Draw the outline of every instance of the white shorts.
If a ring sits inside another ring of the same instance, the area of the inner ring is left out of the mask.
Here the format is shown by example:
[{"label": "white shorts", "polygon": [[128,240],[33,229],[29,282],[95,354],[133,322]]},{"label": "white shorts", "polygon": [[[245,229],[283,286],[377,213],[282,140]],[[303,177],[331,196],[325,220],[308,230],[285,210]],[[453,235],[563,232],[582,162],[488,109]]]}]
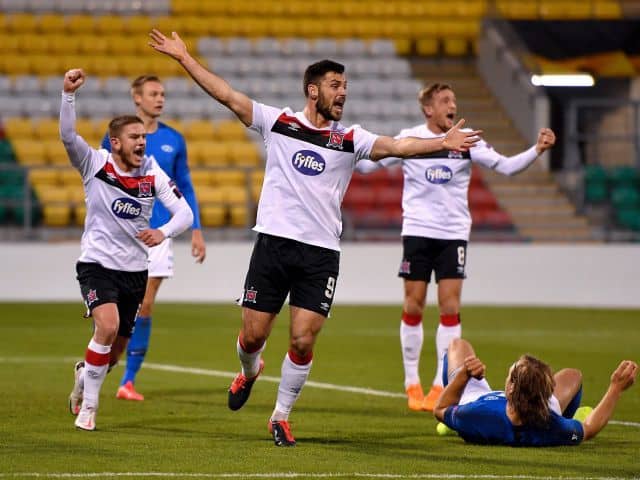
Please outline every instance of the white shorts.
[{"label": "white shorts", "polygon": [[149,248],[148,263],[148,276],[156,278],[169,278],[173,276],[173,263],[174,259],[173,250],[173,241],[171,238],[167,238],[157,246]]}]

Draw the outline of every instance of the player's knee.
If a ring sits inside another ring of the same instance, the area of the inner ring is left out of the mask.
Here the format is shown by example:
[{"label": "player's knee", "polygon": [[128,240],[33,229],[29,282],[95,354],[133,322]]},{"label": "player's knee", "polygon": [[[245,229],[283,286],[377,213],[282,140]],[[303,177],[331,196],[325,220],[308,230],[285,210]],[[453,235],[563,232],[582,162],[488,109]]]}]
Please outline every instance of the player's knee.
[{"label": "player's knee", "polygon": [[310,334],[306,335],[302,335],[291,339],[290,344],[290,349],[298,355],[302,357],[307,356],[313,350],[314,340],[313,336]]},{"label": "player's knee", "polygon": [[472,353],[473,351],[471,344],[467,340],[460,338],[455,338],[450,341],[448,349],[449,355],[451,356],[459,352],[467,353],[468,352]]},{"label": "player's knee", "polygon": [[241,344],[244,350],[248,352],[254,352],[259,350],[263,346],[266,341],[266,337],[258,332],[254,331],[250,332],[244,331],[242,333]]},{"label": "player's knee", "polygon": [[410,315],[422,315],[425,305],[425,301],[407,296],[404,303],[404,312]]}]

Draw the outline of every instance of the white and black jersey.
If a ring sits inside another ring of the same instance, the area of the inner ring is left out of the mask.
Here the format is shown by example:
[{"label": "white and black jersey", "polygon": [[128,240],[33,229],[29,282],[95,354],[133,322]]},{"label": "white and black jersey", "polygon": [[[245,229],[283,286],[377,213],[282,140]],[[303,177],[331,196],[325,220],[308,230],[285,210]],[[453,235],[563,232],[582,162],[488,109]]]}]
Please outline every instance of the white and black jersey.
[{"label": "white and black jersey", "polygon": [[[356,171],[367,173],[381,167],[387,167],[402,162],[404,181],[402,201],[403,215],[402,236],[411,236],[444,239],[468,240],[471,227],[471,217],[468,204],[468,190],[470,181],[472,164],[477,163],[506,175],[511,175],[528,167],[537,157],[535,146],[513,157],[507,157],[497,152],[485,140],[481,140],[468,151],[457,151],[443,150],[409,159],[390,158],[375,162],[361,162]],[[424,124],[400,131],[396,138],[414,137],[425,138],[436,138],[445,135],[432,133]]]},{"label": "white and black jersey", "polygon": [[81,243],[80,262],[97,263],[106,268],[123,271],[142,271],[147,269],[148,248],[135,235],[148,227],[154,200],[159,199],[173,214],[172,219],[159,228],[167,238],[176,236],[192,224],[193,215],[186,201],[173,183],[152,158],[144,157],[140,167],[130,172],[124,172],[119,169],[108,151],[92,149],[75,131],[74,95],[63,94],[60,115],[60,134],[72,164],[81,174],[85,192],[86,218]]},{"label": "white and black jersey", "polygon": [[295,113],[288,108],[280,109],[253,102],[253,123],[250,127],[263,135],[267,154],[265,176],[259,203],[255,231],[295,240],[308,244],[339,251],[339,240],[342,229],[340,206],[356,164],[360,160],[368,157],[378,136],[357,125],[346,127],[338,122],[332,122],[329,128],[318,129],[311,125],[302,112]]}]

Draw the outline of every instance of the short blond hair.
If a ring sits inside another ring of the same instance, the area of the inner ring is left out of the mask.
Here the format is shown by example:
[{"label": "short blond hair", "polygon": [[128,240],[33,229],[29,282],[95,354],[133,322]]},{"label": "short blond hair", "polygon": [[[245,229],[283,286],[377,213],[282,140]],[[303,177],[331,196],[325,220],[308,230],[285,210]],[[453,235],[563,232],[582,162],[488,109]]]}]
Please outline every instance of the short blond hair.
[{"label": "short blond hair", "polygon": [[449,90],[453,91],[452,87],[448,84],[444,83],[433,83],[435,84],[428,85],[421,89],[418,94],[418,100],[421,105],[426,105],[430,103],[434,95],[444,90]]}]

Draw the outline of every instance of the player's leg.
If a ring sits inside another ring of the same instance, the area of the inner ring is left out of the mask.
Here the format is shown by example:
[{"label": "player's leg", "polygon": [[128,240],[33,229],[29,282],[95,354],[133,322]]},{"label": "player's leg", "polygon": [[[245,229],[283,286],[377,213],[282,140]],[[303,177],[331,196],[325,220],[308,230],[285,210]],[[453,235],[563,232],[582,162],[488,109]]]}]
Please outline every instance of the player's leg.
[{"label": "player's leg", "polygon": [[427,293],[427,282],[422,280],[412,280],[404,279],[404,296],[403,311],[400,326],[400,336],[401,348],[404,370],[404,387],[407,394],[408,407],[413,410],[422,410],[424,395],[419,374],[419,364],[423,343],[424,335],[422,319]]},{"label": "player's leg", "polygon": [[435,337],[436,357],[436,370],[430,391],[425,397],[423,408],[428,411],[432,410],[443,389],[442,377],[444,356],[451,340],[461,337],[460,311],[462,286],[465,275],[466,246],[468,242],[461,240],[437,240],[439,253],[435,261],[435,272],[438,285],[438,301],[440,317]]},{"label": "player's leg", "polygon": [[281,368],[281,376],[275,408],[269,421],[269,430],[273,436],[275,445],[280,446],[294,446],[296,442],[290,430],[288,420],[290,413],[302,390],[309,375],[312,364],[313,350],[317,337],[331,308],[338,280],[340,254],[336,251],[291,241],[283,263],[288,271],[297,273],[291,285],[290,298],[290,310],[291,314],[289,350],[284,357]]},{"label": "player's leg", "polygon": [[408,407],[413,410],[422,410],[424,395],[419,374],[419,362],[422,350],[424,335],[422,318],[426,300],[427,287],[433,268],[433,264],[430,254],[430,240],[422,237],[403,236],[403,255],[398,274],[404,281],[404,297],[403,310],[400,325],[400,339],[404,370],[404,387],[407,394]]},{"label": "player's leg", "polygon": [[572,418],[580,405],[582,394],[582,374],[580,370],[571,368],[567,368],[561,370],[554,374],[555,387],[553,394],[559,402],[562,415],[567,418]]},{"label": "player's leg", "polygon": [[238,410],[245,404],[249,397],[252,388],[264,365],[261,355],[265,347],[276,317],[280,310],[288,292],[289,283],[281,265],[280,256],[283,249],[282,243],[283,239],[269,235],[259,234],[256,240],[245,280],[243,294],[240,300],[243,307],[242,312],[242,327],[239,333],[236,344],[238,356],[241,366],[241,371],[234,379],[229,389],[228,396],[228,407],[232,410]]},{"label": "player's leg", "polygon": [[160,286],[164,278],[169,278],[173,276],[173,248],[172,239],[166,239],[161,244],[149,249],[149,262],[148,279],[143,299],[135,321],[135,327],[127,348],[127,358],[126,367],[116,397],[120,399],[141,401],[145,398],[135,390],[135,380],[147,353],[151,334],[153,309]]}]

